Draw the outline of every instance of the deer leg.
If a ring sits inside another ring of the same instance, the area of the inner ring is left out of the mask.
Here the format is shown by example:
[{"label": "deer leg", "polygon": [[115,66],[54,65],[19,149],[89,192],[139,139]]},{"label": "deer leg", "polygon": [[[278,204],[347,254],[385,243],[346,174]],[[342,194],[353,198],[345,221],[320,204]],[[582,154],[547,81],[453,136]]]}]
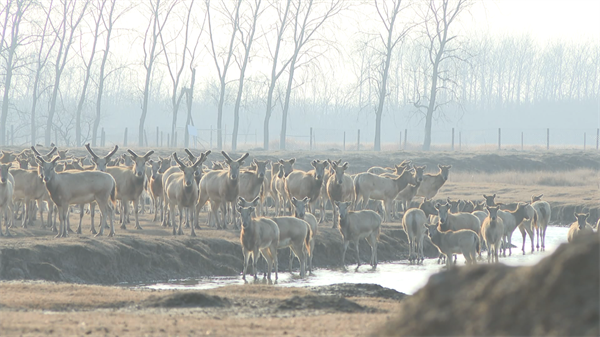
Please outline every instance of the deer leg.
[{"label": "deer leg", "polygon": [[343,247],[342,258],[342,267],[345,271],[346,270],[345,263],[345,255],[350,242],[348,241],[344,241]]},{"label": "deer leg", "polygon": [[[95,235],[96,233],[94,221],[95,214],[95,210],[96,202],[89,203],[90,207],[91,227],[91,233]],[[102,226],[102,217],[100,220],[100,226]],[[105,216],[103,213],[101,216]]]},{"label": "deer leg", "polygon": [[122,200],[121,204],[121,208],[122,210],[120,216],[121,224],[120,228],[126,230],[126,213],[128,213],[129,203],[126,201]]},{"label": "deer leg", "polygon": [[138,208],[138,199],[134,199],[133,204],[134,202],[134,206],[135,224],[135,228],[139,230],[142,230],[142,228],[139,223]]},{"label": "deer leg", "polygon": [[356,240],[355,245],[357,253],[357,268],[356,266],[355,271],[359,271],[358,270],[361,264],[360,262],[359,247],[359,242],[360,241]]}]

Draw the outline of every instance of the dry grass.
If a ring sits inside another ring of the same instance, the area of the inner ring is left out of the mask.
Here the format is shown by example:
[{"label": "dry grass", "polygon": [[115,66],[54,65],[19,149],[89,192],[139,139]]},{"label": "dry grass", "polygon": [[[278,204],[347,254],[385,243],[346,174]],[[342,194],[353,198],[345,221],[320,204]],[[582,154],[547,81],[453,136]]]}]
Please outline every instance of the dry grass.
[{"label": "dry grass", "polygon": [[495,173],[473,172],[451,172],[451,180],[456,183],[479,183],[481,182],[490,183],[533,186],[534,185],[555,187],[566,186],[588,186],[595,181],[597,185],[600,180],[600,171],[588,169],[578,169],[570,171],[553,172],[551,171],[530,171],[526,172],[518,171],[508,171]]}]

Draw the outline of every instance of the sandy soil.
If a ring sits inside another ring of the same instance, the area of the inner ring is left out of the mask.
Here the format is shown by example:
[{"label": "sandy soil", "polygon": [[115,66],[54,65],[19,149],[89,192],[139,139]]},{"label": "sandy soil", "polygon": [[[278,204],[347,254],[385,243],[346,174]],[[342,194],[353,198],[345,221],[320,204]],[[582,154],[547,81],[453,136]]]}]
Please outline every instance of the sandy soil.
[{"label": "sandy soil", "polygon": [[339,289],[331,286],[311,290],[304,288],[281,288],[263,285],[229,286],[206,291],[166,291],[132,290],[127,288],[38,282],[0,282],[0,316],[0,331],[3,336],[75,335],[138,336],[156,336],[179,335],[186,336],[209,335],[346,336],[368,334],[391,318],[391,312],[398,310],[403,294],[370,285],[352,285],[352,289],[342,284]]}]

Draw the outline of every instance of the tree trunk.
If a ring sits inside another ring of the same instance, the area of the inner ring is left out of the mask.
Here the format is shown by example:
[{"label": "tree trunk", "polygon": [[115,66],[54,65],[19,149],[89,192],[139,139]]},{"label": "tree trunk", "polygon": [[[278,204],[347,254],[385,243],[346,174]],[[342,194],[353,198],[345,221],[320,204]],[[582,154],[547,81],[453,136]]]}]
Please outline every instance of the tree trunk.
[{"label": "tree trunk", "polygon": [[193,98],[194,86],[195,82],[196,68],[192,69],[192,74],[190,87],[187,91],[186,97],[187,107],[187,117],[185,125],[185,133],[184,146],[187,147],[189,146],[189,134],[188,125],[191,125],[192,118],[191,118]]},{"label": "tree trunk", "polygon": [[0,145],[8,145],[8,142],[6,142],[6,126],[8,113],[9,103],[9,92],[11,84],[12,76],[13,69],[12,64],[14,53],[14,49],[11,47],[9,50],[7,64],[5,79],[4,88],[0,126]]}]

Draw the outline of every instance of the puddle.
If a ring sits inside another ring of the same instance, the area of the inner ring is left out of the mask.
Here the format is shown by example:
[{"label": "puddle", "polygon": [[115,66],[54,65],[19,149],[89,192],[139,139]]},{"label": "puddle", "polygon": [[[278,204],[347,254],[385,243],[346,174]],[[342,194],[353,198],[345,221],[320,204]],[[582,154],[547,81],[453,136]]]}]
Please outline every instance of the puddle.
[{"label": "puddle", "polygon": [[[394,262],[380,263],[374,272],[369,265],[363,265],[356,273],[353,269],[357,266],[347,265],[348,271],[325,269],[315,269],[313,274],[303,279],[298,276],[296,271],[292,276],[287,272],[280,272],[277,286],[292,286],[297,287],[320,286],[342,283],[367,283],[378,284],[384,287],[393,289],[406,294],[412,294],[425,285],[432,274],[439,272],[443,267],[437,263],[437,259],[426,259],[423,265],[410,265],[406,260]],[[532,265],[551,253],[561,244],[567,241],[568,227],[548,226],[546,234],[546,252],[535,251],[534,255],[530,253],[530,243],[528,237],[526,244],[527,255],[521,255],[522,238],[518,229],[513,233],[512,242],[517,248],[512,248],[512,256],[504,258],[500,256],[500,262],[512,266],[519,266]],[[215,288],[227,285],[244,283],[240,276],[234,277],[212,277],[171,281],[169,282],[135,286],[144,288],[157,289],[194,289],[198,290]],[[457,263],[463,265],[465,260],[460,254]],[[487,252],[483,252],[482,256],[487,262]]]}]

